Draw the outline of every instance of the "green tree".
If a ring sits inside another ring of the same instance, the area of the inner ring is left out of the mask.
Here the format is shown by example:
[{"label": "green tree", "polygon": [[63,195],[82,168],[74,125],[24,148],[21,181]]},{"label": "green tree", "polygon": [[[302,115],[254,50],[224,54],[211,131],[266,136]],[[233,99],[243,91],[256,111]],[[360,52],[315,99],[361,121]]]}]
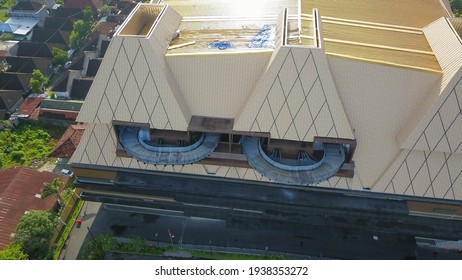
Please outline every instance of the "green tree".
[{"label": "green tree", "polygon": [[78,49],[79,45],[83,42],[91,30],[95,22],[93,18],[93,13],[90,7],[87,6],[84,10],[83,12],[84,16],[83,15],[83,20],[77,20],[74,22],[73,29],[70,35],[69,39],[71,48],[76,49]]},{"label": "green tree", "polygon": [[44,199],[49,196],[52,195],[56,195],[58,203],[61,205],[65,204],[64,203],[64,201],[61,196],[59,192],[59,188],[63,183],[60,179],[56,178],[55,178],[52,183],[45,182],[41,191],[41,198]]},{"label": "green tree", "polygon": [[54,47],[52,48],[53,58],[53,62],[52,60],[53,65],[62,65],[68,61],[68,55],[67,51],[63,50],[59,48]]},{"label": "green tree", "polygon": [[32,71],[32,76],[29,83],[30,86],[35,93],[39,93],[43,92],[44,88],[48,82],[48,78],[44,75],[43,75],[41,71],[37,69],[36,69]]},{"label": "green tree", "polygon": [[49,259],[52,251],[50,247],[50,240],[52,236],[54,227],[54,216],[48,212],[40,210],[35,210],[23,215],[17,226],[15,238],[24,248],[24,252],[28,255],[30,259]]},{"label": "green tree", "polygon": [[105,4],[100,8],[99,12],[100,10],[101,15],[105,16],[109,15],[109,14],[111,10],[111,8],[107,5],[109,4]]},{"label": "green tree", "polygon": [[27,260],[28,258],[27,254],[23,252],[23,248],[21,244],[22,243],[14,242],[9,244],[2,250],[0,250],[0,260]]},{"label": "green tree", "polygon": [[118,245],[117,241],[114,237],[107,235],[98,235],[93,241],[86,243],[82,252],[83,259],[88,260],[103,260],[107,252],[112,251],[117,249]]}]

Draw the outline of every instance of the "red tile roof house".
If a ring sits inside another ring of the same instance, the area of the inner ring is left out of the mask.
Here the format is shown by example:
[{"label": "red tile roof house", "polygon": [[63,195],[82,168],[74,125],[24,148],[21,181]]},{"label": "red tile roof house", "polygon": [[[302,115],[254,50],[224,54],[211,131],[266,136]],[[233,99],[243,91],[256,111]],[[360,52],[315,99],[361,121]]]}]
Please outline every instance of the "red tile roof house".
[{"label": "red tile roof house", "polygon": [[74,125],[70,125],[66,131],[58,142],[55,148],[51,154],[51,156],[59,158],[69,159],[73,154],[78,145],[85,130],[86,126],[85,124],[78,124]]},{"label": "red tile roof house", "polygon": [[48,172],[39,172],[33,169],[25,167],[18,167],[0,170],[0,250],[10,243],[15,232],[16,227],[25,211],[38,210],[51,210],[56,202],[55,196],[50,196],[45,199],[38,198],[35,194],[39,194],[44,182],[51,182],[57,177],[66,184],[68,180],[68,177]]}]

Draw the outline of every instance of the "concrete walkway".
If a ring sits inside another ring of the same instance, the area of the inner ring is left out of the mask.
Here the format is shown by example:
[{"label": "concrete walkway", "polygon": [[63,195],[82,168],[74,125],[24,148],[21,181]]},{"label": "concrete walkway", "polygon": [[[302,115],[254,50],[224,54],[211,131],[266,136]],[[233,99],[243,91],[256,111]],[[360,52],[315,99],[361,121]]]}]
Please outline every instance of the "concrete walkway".
[{"label": "concrete walkway", "polygon": [[83,206],[81,212],[78,217],[82,220],[82,224],[80,226],[74,223],[74,225],[64,246],[59,258],[61,260],[66,259],[71,260],[75,260],[80,259],[79,254],[83,244],[88,239],[92,237],[89,237],[89,232],[88,228],[91,228],[94,220],[101,206],[101,203],[91,202],[85,201]]}]

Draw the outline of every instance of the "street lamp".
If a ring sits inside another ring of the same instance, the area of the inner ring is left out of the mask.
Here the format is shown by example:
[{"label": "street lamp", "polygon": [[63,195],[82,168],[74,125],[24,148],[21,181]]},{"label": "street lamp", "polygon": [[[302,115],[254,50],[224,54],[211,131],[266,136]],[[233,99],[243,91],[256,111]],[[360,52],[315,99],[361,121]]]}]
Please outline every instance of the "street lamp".
[{"label": "street lamp", "polygon": [[212,242],[213,241],[209,240],[209,247],[210,255],[212,255],[212,253],[211,246]]},{"label": "street lamp", "polygon": [[94,242],[95,240],[96,242],[95,238],[92,233],[88,225],[87,228],[87,229],[91,236]]},{"label": "street lamp", "polygon": [[155,233],[155,240],[157,244],[157,247],[160,248],[159,243],[158,239],[157,241],[158,233]]}]

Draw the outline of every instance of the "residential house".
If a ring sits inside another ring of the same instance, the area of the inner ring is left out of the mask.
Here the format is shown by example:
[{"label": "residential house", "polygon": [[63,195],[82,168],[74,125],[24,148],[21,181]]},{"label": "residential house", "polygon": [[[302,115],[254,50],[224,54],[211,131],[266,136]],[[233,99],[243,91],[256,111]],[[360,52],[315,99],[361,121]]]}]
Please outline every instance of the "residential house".
[{"label": "residential house", "polygon": [[23,98],[23,91],[17,90],[0,90],[0,120],[3,120],[8,119],[11,114],[15,112],[24,99]]},{"label": "residential house", "polygon": [[0,89],[9,90],[20,91],[24,92],[28,90],[29,86],[29,82],[31,77],[31,73],[24,73],[0,72]]},{"label": "residential house", "polygon": [[47,6],[42,3],[34,1],[18,1],[13,7],[9,8],[9,14],[10,18],[22,19],[26,19],[33,20],[38,26],[43,27],[45,19],[48,15]]},{"label": "residential house", "polygon": [[44,28],[45,29],[57,30],[71,32],[73,29],[73,23],[72,19],[68,18],[66,18],[56,17],[50,16],[45,19]]},{"label": "residential house", "polygon": [[48,211],[52,209],[56,202],[56,197],[50,196],[42,200],[40,194],[44,183],[50,183],[56,178],[58,178],[67,185],[68,177],[48,172],[39,172],[33,169],[25,167],[8,168],[0,170],[0,234],[0,250],[13,241],[14,234],[17,226],[22,216],[29,211],[36,210],[43,210]]},{"label": "residential house", "polygon": [[40,70],[43,74],[47,72],[52,59],[47,57],[29,57],[13,56],[9,56],[4,58],[4,62],[6,63],[7,70],[6,72],[28,73],[32,73],[36,69]]},{"label": "residential house", "polygon": [[62,159],[69,159],[72,155],[77,147],[84,132],[86,126],[83,124],[77,124],[73,125],[70,125],[56,145],[50,156]]}]

